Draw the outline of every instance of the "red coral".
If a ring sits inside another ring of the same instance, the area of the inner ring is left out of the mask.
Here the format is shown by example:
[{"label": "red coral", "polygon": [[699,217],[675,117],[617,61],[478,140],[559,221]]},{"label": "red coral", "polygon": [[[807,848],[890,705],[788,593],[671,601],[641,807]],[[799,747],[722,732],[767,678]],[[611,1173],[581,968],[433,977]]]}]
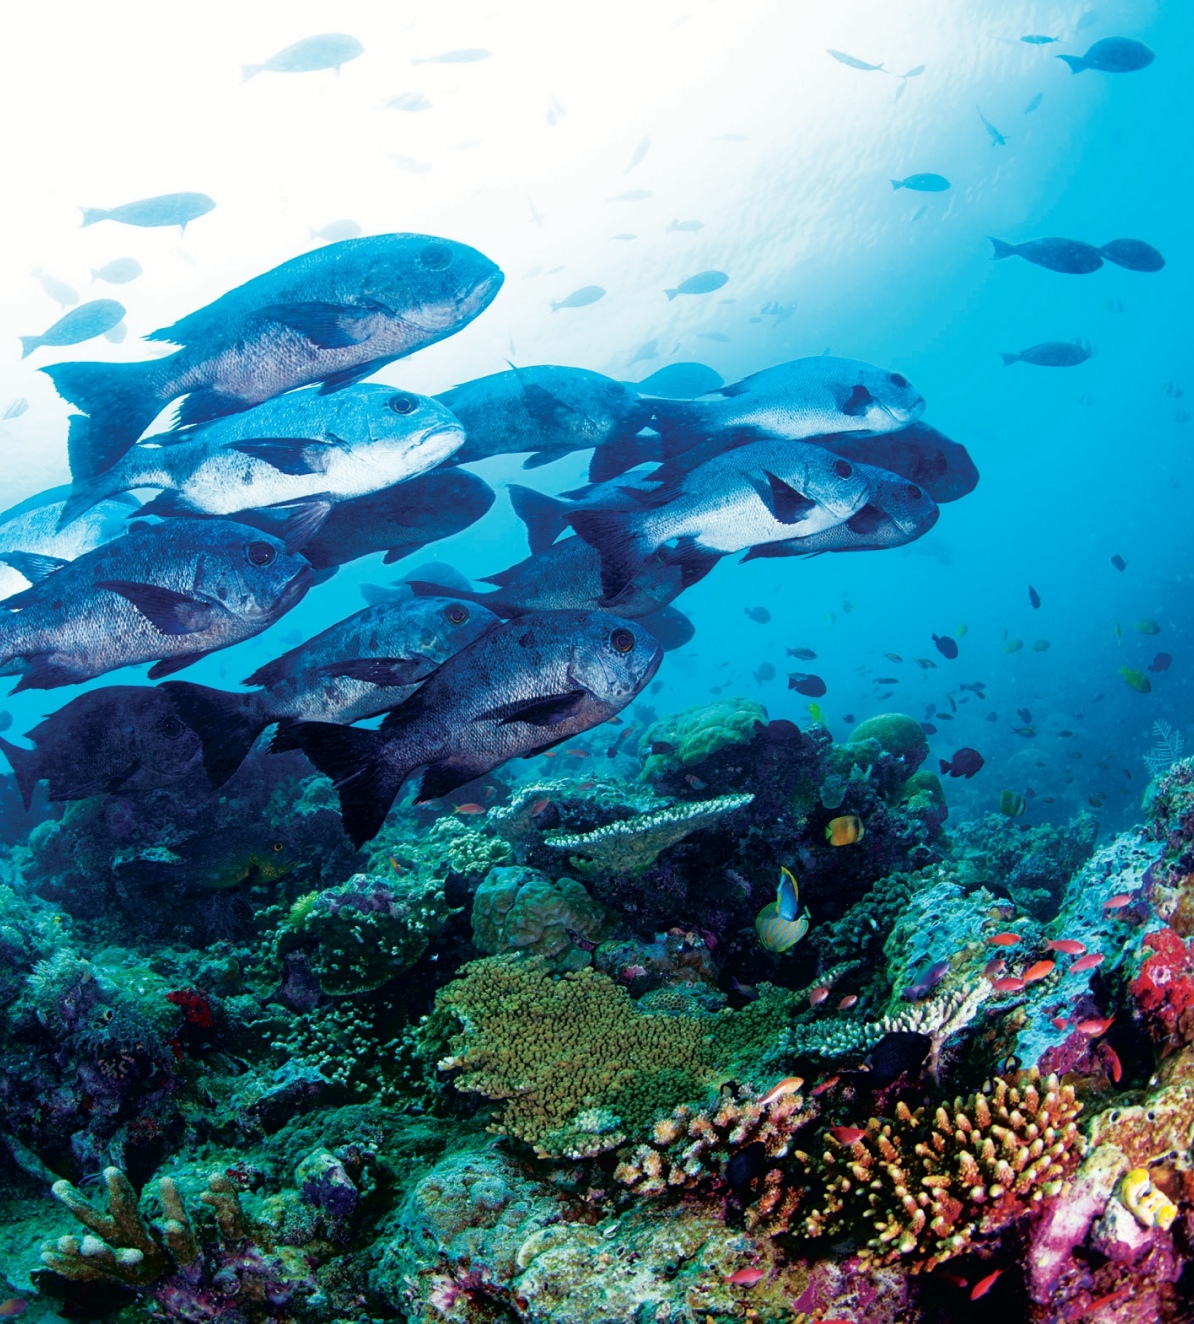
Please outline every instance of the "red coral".
[{"label": "red coral", "polygon": [[1145,936],[1144,945],[1156,953],[1146,959],[1129,989],[1141,1010],[1151,1022],[1156,1038],[1171,1047],[1194,1038],[1194,941],[1188,946],[1172,928],[1164,927]]},{"label": "red coral", "polygon": [[195,990],[176,990],[166,993],[166,999],[181,1009],[187,1024],[199,1029],[208,1029],[214,1026],[214,1018],[210,1004],[203,994]]}]

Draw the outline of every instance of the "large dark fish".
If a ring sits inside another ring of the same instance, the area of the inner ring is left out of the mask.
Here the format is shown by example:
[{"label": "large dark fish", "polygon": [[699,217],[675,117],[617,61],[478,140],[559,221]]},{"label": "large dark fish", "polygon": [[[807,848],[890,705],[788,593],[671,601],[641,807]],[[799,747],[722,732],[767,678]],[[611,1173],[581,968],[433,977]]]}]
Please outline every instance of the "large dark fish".
[{"label": "large dark fish", "polygon": [[1038,366],[1059,367],[1077,366],[1088,360],[1093,352],[1088,342],[1080,340],[1073,342],[1047,342],[1030,347],[1017,353],[1000,353],[1005,367],[1021,362]]},{"label": "large dark fish", "polygon": [[671,557],[666,548],[654,553],[642,564],[624,590],[609,601],[604,597],[600,553],[581,538],[570,537],[492,576],[483,577],[481,582],[497,585],[496,592],[467,592],[420,580],[410,580],[410,587],[417,595],[453,593],[486,606],[503,618],[550,610],[607,610],[632,619],[656,613],[711,570],[719,557]]},{"label": "large dark fish", "polygon": [[26,808],[30,807],[37,781],[48,780],[50,800],[59,801],[82,799],[96,795],[156,789],[187,777],[199,764],[203,752],[200,738],[181,716],[172,697],[159,688],[144,686],[112,686],[85,692],[57,710],[26,734],[36,747],[32,752],[0,739],[0,746],[14,771]]},{"label": "large dark fish", "polygon": [[236,771],[258,736],[269,724],[308,719],[348,724],[384,713],[405,701],[442,662],[498,623],[499,618],[483,607],[449,598],[439,597],[379,604],[363,609],[258,669],[243,684],[263,687],[251,694],[231,693],[187,682],[165,682],[183,716],[202,739],[204,764],[213,787],[221,785]]},{"label": "large dark fish", "polygon": [[172,521],[138,529],[68,563],[18,552],[1,555],[34,582],[33,587],[0,602],[0,675],[21,675],[16,691],[78,683],[120,667],[155,661],[148,675],[154,679],[183,668],[205,654],[259,634],[301,600],[315,578],[309,563],[277,538],[230,520]]},{"label": "large dark fish", "polygon": [[571,519],[577,533],[601,552],[604,596],[610,602],[631,582],[647,558],[666,543],[675,541],[674,558],[718,556],[766,543],[814,534],[850,518],[865,505],[870,495],[868,480],[852,463],[818,446],[778,440],[756,442],[716,457],[650,495],[651,505],[639,511],[579,511]]},{"label": "large dark fish", "polygon": [[465,463],[503,454],[533,452],[522,467],[535,468],[578,450],[593,448],[633,435],[646,425],[651,413],[632,387],[592,371],[569,367],[545,365],[514,369],[461,384],[435,397],[458,417],[466,432],[466,441],[453,456],[453,463]]},{"label": "large dark fish", "polygon": [[406,703],[392,712],[378,732],[321,723],[299,723],[285,732],[338,787],[345,831],[358,846],[376,835],[399,789],[417,768],[424,768],[416,798],[422,802],[441,796],[513,758],[533,756],[608,720],[634,699],[652,679],[662,658],[661,645],[638,624],[605,614],[565,611],[518,618],[491,631],[447,661]]},{"label": "large dark fish", "polygon": [[455,333],[478,315],[493,300],[503,280],[501,271],[478,251],[454,242],[416,234],[390,234],[343,241],[303,254],[221,296],[217,301],[146,337],[183,347],[166,358],[127,364],[68,362],[46,368],[60,394],[89,416],[90,473],[98,473],[118,459],[166,404],[186,395],[178,413],[181,424],[197,423],[246,409],[296,387],[320,382],[325,393],[362,379],[387,363]]},{"label": "large dark fish", "polygon": [[1148,46],[1134,39],[1119,37],[1110,37],[1096,42],[1081,56],[1060,55],[1056,57],[1066,62],[1074,74],[1087,70],[1116,73],[1139,71],[1154,62],[1155,54]]},{"label": "large dark fish", "polygon": [[937,523],[939,509],[920,487],[894,475],[862,465],[858,466],[871,480],[871,495],[866,505],[847,520],[810,537],[766,544],[750,549],[743,558],[744,561],[761,557],[809,556],[827,552],[878,550],[906,545],[929,531]]},{"label": "large dark fish", "polygon": [[1103,265],[1103,256],[1098,248],[1084,242],[1061,238],[1046,238],[1028,241],[1020,244],[1010,244],[993,237],[989,237],[993,247],[992,260],[999,260],[1017,256],[1035,265],[1064,274],[1091,274]]}]

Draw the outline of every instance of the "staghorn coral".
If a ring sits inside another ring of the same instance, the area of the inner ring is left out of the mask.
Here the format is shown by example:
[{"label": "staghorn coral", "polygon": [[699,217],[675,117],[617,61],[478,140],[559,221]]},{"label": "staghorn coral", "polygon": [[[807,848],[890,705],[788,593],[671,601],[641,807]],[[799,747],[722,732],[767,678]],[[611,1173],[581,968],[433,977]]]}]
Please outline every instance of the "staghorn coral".
[{"label": "staghorn coral", "polygon": [[[42,1247],[42,1262],[60,1276],[81,1281],[100,1279],[132,1286],[144,1286],[156,1280],[168,1265],[164,1250],[139,1216],[137,1195],[124,1173],[110,1166],[103,1173],[107,1191],[108,1213],[99,1212],[68,1180],[54,1182],[51,1193],[90,1231],[82,1240],[68,1234]],[[178,1237],[174,1226],[179,1220],[180,1202],[172,1182],[164,1186],[162,1194],[171,1236]],[[194,1242],[180,1238],[179,1246],[189,1253]]]},{"label": "staghorn coral", "polygon": [[735,698],[689,708],[653,723],[640,737],[639,748],[643,755],[642,781],[651,782],[698,765],[713,754],[735,745],[745,745],[753,739],[759,726],[767,723],[767,712],[763,705],[752,699]]},{"label": "staghorn coral", "polygon": [[877,1262],[901,1262],[912,1272],[929,1270],[953,1256],[974,1249],[984,1238],[996,1236],[1047,1198],[1058,1195],[1083,1152],[1076,1119],[1081,1109],[1072,1087],[1030,1071],[1021,1076],[999,1078],[970,1097],[938,1106],[931,1115],[924,1107],[913,1111],[901,1100],[890,1122],[871,1117],[860,1140],[845,1146],[828,1132],[822,1160],[827,1178],[823,1198],[803,1223],[809,1237],[837,1236],[859,1222],[869,1231],[864,1255]]},{"label": "staghorn coral", "polygon": [[575,945],[574,935],[591,945],[608,939],[617,923],[613,915],[590,897],[583,885],[570,878],[560,878],[555,884],[537,870],[518,865],[492,869],[475,892],[472,914],[474,944],[483,952],[523,951],[551,960],[554,969],[580,969],[592,962],[589,952]]},{"label": "staghorn coral", "polygon": [[660,853],[692,832],[706,826],[722,815],[749,805],[754,799],[753,794],[730,794],[708,800],[675,805],[609,824],[584,834],[548,833],[543,840],[551,847],[576,853],[583,858],[570,857],[575,868],[588,876],[612,874],[640,875],[653,864]]}]

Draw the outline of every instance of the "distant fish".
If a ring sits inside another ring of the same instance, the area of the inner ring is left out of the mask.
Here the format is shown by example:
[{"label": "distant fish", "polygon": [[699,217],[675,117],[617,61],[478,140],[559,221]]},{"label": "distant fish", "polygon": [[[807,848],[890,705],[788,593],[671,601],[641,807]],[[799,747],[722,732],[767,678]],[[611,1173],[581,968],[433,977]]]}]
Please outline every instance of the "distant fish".
[{"label": "distant fish", "polygon": [[973,1287],[970,1293],[970,1300],[975,1301],[985,1296],[990,1290],[1004,1270],[995,1270],[978,1281]]},{"label": "distant fish", "polygon": [[820,677],[805,673],[789,673],[788,688],[808,697],[817,698],[824,696],[827,691],[826,683]]},{"label": "distant fish", "polygon": [[852,1145],[862,1139],[866,1133],[864,1129],[853,1126],[840,1125],[829,1128],[829,1134],[840,1144],[847,1147]]},{"label": "distant fish", "polygon": [[1146,675],[1139,670],[1120,667],[1120,673],[1128,686],[1139,693],[1146,694],[1151,692],[1152,686]]},{"label": "distant fish", "polygon": [[643,396],[651,396],[669,399],[692,399],[716,391],[724,385],[724,379],[709,366],[695,362],[682,362],[667,365],[637,383],[638,393]]},{"label": "distant fish", "polygon": [[983,768],[985,760],[979,752],[969,747],[963,747],[956,752],[951,761],[939,760],[941,773],[956,778],[972,778]]},{"label": "distant fish", "polygon": [[766,608],[761,606],[745,608],[745,614],[753,621],[764,624],[769,623],[771,619],[771,612]]},{"label": "distant fish", "polygon": [[891,183],[894,190],[905,188],[915,191],[926,192],[939,192],[949,190],[950,182],[941,175],[933,173],[917,173],[900,180],[892,179]]},{"label": "distant fish", "polygon": [[1082,973],[1098,967],[1104,960],[1104,954],[1100,952],[1090,952],[1078,958],[1069,968],[1069,973]]},{"label": "distant fish", "polygon": [[612,239],[618,241],[631,241],[637,239],[637,235],[629,232],[621,232],[610,237]]},{"label": "distant fish", "polygon": [[362,233],[362,228],[356,221],[350,218],[341,218],[330,222],[319,229],[310,229],[309,237],[313,239],[321,239],[327,242],[339,242],[359,237]]},{"label": "distant fish", "polygon": [[387,108],[410,113],[417,113],[432,108],[432,102],[426,95],[420,92],[407,92],[388,99],[385,103]]},{"label": "distant fish", "polygon": [[429,63],[438,64],[463,64],[478,63],[491,58],[491,52],[482,48],[462,48],[430,56],[414,58],[411,62],[413,66]]},{"label": "distant fish", "polygon": [[589,285],[577,289],[560,301],[551,303],[552,310],[557,311],[563,308],[577,308],[591,305],[603,298],[606,292],[604,288],[596,285]]},{"label": "distant fish", "polygon": [[737,1286],[752,1287],[766,1277],[766,1271],[756,1268],[744,1268],[735,1271],[727,1276],[725,1281],[731,1285]]},{"label": "distant fish", "polygon": [[1006,145],[1006,138],[983,114],[980,108],[976,106],[976,110],[983,125],[991,137],[993,146],[999,145],[1000,146]]},{"label": "distant fish", "polygon": [[13,400],[0,417],[0,421],[7,421],[14,420],[22,416],[28,411],[29,405],[28,400],[22,397],[18,397]]},{"label": "distant fish", "polygon": [[716,332],[701,332],[696,334],[701,338],[720,343],[729,343],[730,337],[724,333]]},{"label": "distant fish", "polygon": [[1039,609],[1041,605],[1041,600],[1038,592],[1030,585],[1028,589],[1028,593],[1030,604],[1033,609]]},{"label": "distant fish", "polygon": [[813,649],[804,647],[790,648],[786,650],[787,655],[804,661],[813,660],[818,656]]},{"label": "distant fish", "polygon": [[141,228],[154,228],[178,225],[184,230],[190,222],[210,212],[217,205],[207,194],[186,192],[162,195],[140,200],[109,209],[83,208],[82,226],[86,227],[108,219]]},{"label": "distant fish", "polygon": [[843,65],[857,70],[870,72],[877,71],[887,72],[882,64],[872,64],[837,50],[827,48],[827,53],[836,61]]},{"label": "distant fish", "polygon": [[838,1011],[846,1011],[852,1008],[858,1003],[858,999],[857,995],[849,994],[842,997],[838,1003]]},{"label": "distant fish", "polygon": [[695,233],[703,227],[704,223],[698,220],[673,220],[666,228],[668,232],[678,232]]},{"label": "distant fish", "polygon": [[1006,641],[1004,645],[1003,651],[1010,654],[1019,651],[1023,646],[1023,641],[1017,638],[1013,638]]},{"label": "distant fish", "polygon": [[1036,738],[1036,731],[1032,726],[1027,724],[1014,729],[1012,733],[1025,738]]},{"label": "distant fish", "polygon": [[1160,626],[1154,621],[1150,619],[1146,619],[1135,622],[1134,629],[1138,632],[1145,635],[1155,635],[1161,632]]},{"label": "distant fish", "polygon": [[729,278],[726,273],[716,270],[706,270],[687,278],[678,286],[664,291],[671,302],[677,295],[693,295],[709,293],[721,288],[727,283]]},{"label": "distant fish", "polygon": [[1121,572],[1125,570],[1127,564],[1123,557],[1118,554],[1116,554],[1111,557],[1111,563],[1117,570]]},{"label": "distant fish", "polygon": [[1005,947],[1016,945],[1021,941],[1021,935],[1008,931],[1004,931],[988,937],[986,940],[990,945]]},{"label": "distant fish", "polygon": [[1032,651],[1039,653],[1046,651],[1051,647],[1050,641],[1045,639],[1037,639],[1032,645]]},{"label": "distant fish", "polygon": [[1026,812],[1027,804],[1024,796],[1014,791],[1005,790],[1001,794],[999,804],[1000,812],[1010,818],[1020,817]]},{"label": "distant fish", "polygon": [[1042,45],[1054,43],[1060,40],[1061,38],[1041,35],[1027,35],[1021,37],[1020,41],[1027,44],[1038,45]]},{"label": "distant fish", "polygon": [[949,961],[941,960],[932,964],[920,973],[911,984],[904,988],[902,996],[909,1001],[917,1001],[923,998],[946,977],[949,971]]},{"label": "distant fish", "polygon": [[1057,57],[1065,62],[1075,74],[1088,70],[1112,73],[1126,73],[1142,70],[1153,62],[1155,54],[1149,47],[1134,39],[1119,37],[1110,37],[1096,42],[1081,56],[1061,55]]},{"label": "distant fish", "polygon": [[288,73],[310,72],[333,69],[338,73],[341,65],[357,58],[364,53],[364,48],[358,40],[348,34],[330,33],[305,38],[292,44],[260,63],[242,65],[243,80],[247,81],[263,72]]},{"label": "distant fish", "polygon": [[7,710],[0,710],[0,732],[7,730],[12,726],[14,720],[12,714]]},{"label": "distant fish", "polygon": [[27,1302],[20,1298],[9,1298],[0,1302],[0,1318],[14,1318],[24,1313],[28,1306]]},{"label": "distant fish", "polygon": [[1045,342],[1016,353],[1002,353],[1001,357],[1005,367],[1021,362],[1037,366],[1056,367],[1069,367],[1079,365],[1091,358],[1092,350],[1088,342],[1079,341],[1075,342]]},{"label": "distant fish", "polygon": [[1116,239],[1102,246],[1099,251],[1106,260],[1132,271],[1151,273],[1161,270],[1165,265],[1165,260],[1158,250],[1143,241],[1132,239]]},{"label": "distant fish", "polygon": [[61,306],[66,307],[72,306],[78,303],[79,295],[74,287],[46,273],[41,267],[33,269],[32,275],[37,279],[46,295]]},{"label": "distant fish", "polygon": [[97,269],[93,268],[91,274],[92,281],[100,280],[110,284],[124,284],[136,279],[144,272],[140,263],[135,258],[118,258],[110,261]]},{"label": "distant fish", "polygon": [[1047,950],[1060,952],[1065,955],[1080,956],[1086,953],[1086,946],[1082,942],[1071,939],[1050,939],[1045,941],[1044,946]]},{"label": "distant fish", "polygon": [[771,662],[763,662],[756,671],[752,674],[757,683],[761,685],[774,679],[776,675],[776,668]]},{"label": "distant fish", "polygon": [[1105,254],[1093,246],[1081,241],[1054,237],[1031,240],[1015,245],[988,235],[993,247],[992,260],[1001,260],[1013,257],[1019,257],[1035,265],[1064,274],[1090,274],[1102,267]]},{"label": "distant fish", "polygon": [[1031,114],[1041,105],[1043,98],[1043,93],[1037,92],[1024,109],[1024,114]]},{"label": "distant fish", "polygon": [[957,658],[959,654],[958,646],[955,640],[947,636],[943,637],[935,634],[932,637],[939,652],[948,659],[952,660]]},{"label": "distant fish", "polygon": [[1023,973],[1022,977],[1025,984],[1038,982],[1046,978],[1055,968],[1056,963],[1051,960],[1040,960],[1029,966]]},{"label": "distant fish", "polygon": [[840,847],[857,843],[865,836],[865,826],[856,814],[838,816],[830,820],[825,829],[826,840],[831,846]]},{"label": "distant fish", "polygon": [[1166,652],[1158,652],[1155,656],[1152,662],[1148,665],[1147,670],[1153,674],[1157,674],[1168,670],[1172,663],[1172,656]]},{"label": "distant fish", "polygon": [[646,157],[651,145],[651,138],[648,136],[642,139],[638,144],[635,149],[628,164],[623,173],[628,174]]},{"label": "distant fish", "polygon": [[829,987],[822,985],[811,990],[809,994],[809,999],[810,1005],[815,1006],[823,1004],[827,999],[829,995]]},{"label": "distant fish", "polygon": [[23,359],[42,346],[58,347],[81,343],[107,332],[121,322],[125,314],[124,306],[114,300],[103,299],[90,301],[80,305],[64,315],[39,336],[20,336]]},{"label": "distant fish", "polygon": [[432,168],[431,164],[414,157],[398,153],[388,153],[389,157],[397,167],[410,174],[421,176],[428,174]]}]

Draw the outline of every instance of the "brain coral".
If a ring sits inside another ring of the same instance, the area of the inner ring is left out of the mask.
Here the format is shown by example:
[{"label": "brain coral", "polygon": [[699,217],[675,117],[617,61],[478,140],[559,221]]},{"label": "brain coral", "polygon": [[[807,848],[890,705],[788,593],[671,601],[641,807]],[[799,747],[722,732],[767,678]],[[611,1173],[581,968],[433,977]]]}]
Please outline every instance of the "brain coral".
[{"label": "brain coral", "polygon": [[873,739],[892,756],[903,760],[909,776],[914,774],[928,756],[929,750],[928,739],[919,722],[909,716],[898,713],[889,713],[876,716],[861,722],[851,733],[849,744],[854,745]]},{"label": "brain coral", "polygon": [[752,699],[735,698],[689,708],[656,722],[647,729],[638,743],[644,757],[642,780],[651,781],[697,764],[723,748],[737,744],[746,744],[752,739],[759,725],[768,723],[767,713],[763,705]]},{"label": "brain coral", "polygon": [[574,945],[572,933],[595,945],[611,936],[617,919],[590,896],[582,884],[565,876],[553,884],[541,871],[517,865],[491,869],[475,893],[472,915],[474,943],[482,952],[495,953],[518,949],[553,960],[556,968],[578,969],[591,962],[588,953]]}]

